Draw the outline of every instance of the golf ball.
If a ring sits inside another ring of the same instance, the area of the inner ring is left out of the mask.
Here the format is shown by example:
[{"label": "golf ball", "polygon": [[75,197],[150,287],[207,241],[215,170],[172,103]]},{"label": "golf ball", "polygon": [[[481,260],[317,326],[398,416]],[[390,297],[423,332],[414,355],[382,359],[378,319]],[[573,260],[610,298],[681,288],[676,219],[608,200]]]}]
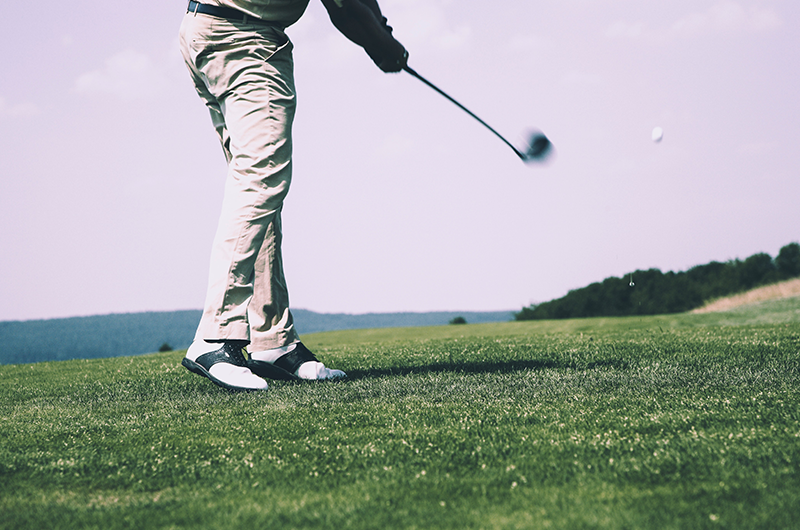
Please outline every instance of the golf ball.
[{"label": "golf ball", "polygon": [[652,131],[652,140],[655,142],[659,142],[662,140],[663,136],[663,129],[660,127],[655,127]]}]

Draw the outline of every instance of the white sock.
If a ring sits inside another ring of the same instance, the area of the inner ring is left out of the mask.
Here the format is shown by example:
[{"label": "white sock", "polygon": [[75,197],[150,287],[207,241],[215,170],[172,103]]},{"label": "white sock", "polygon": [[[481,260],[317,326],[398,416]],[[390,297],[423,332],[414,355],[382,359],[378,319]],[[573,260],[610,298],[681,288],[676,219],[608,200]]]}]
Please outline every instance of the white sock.
[{"label": "white sock", "polygon": [[[307,361],[300,366],[294,375],[302,379],[311,380],[334,379],[345,377],[347,376],[343,371],[326,368],[323,363],[315,361]],[[285,346],[273,349],[249,353],[250,357],[255,360],[272,363],[284,355],[294,350],[299,341]]]},{"label": "white sock", "polygon": [[334,379],[346,377],[346,374],[340,370],[326,368],[323,363],[312,361],[309,362],[303,363],[297,370],[296,374],[299,378],[307,380],[313,380]]}]

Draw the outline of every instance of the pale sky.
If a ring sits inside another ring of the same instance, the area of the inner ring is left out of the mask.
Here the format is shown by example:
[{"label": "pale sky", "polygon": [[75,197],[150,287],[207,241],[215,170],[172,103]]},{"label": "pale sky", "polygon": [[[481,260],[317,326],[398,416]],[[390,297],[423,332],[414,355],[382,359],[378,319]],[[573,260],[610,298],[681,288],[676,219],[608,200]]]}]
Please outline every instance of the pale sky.
[{"label": "pale sky", "polygon": [[[313,0],[304,18],[287,31],[294,42],[299,111],[295,123],[295,173],[284,211],[284,255],[292,306],[321,312],[474,311],[510,310],[562,296],[569,290],[638,269],[684,270],[699,264],[776,252],[800,236],[800,6],[796,0],[495,0],[382,0],[383,12],[410,53],[410,65],[514,141],[531,128],[542,129],[556,145],[554,160],[544,166],[525,166],[508,147],[463,112],[407,74],[385,75],[331,26],[319,0]],[[185,7],[183,0],[141,0],[135,3],[48,0],[5,4],[0,23],[0,176],[0,321],[157,310],[198,309],[203,305],[211,243],[219,213],[225,166],[208,115],[194,91],[178,51],[177,33]],[[663,142],[653,143],[650,131],[663,127]]]}]

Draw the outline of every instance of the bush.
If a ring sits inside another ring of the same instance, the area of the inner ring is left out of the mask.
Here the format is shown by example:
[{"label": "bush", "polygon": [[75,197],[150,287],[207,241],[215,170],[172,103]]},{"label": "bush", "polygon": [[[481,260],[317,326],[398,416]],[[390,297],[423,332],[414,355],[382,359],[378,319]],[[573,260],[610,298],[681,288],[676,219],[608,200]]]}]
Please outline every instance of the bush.
[{"label": "bush", "polygon": [[461,316],[457,316],[450,320],[449,323],[451,325],[455,325],[466,324],[467,322],[465,318]]}]

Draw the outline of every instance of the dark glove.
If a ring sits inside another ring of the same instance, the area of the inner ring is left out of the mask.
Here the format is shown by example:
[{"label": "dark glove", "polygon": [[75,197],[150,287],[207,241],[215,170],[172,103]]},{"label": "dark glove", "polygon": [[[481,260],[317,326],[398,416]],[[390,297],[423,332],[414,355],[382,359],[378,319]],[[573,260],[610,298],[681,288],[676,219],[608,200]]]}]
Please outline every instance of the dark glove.
[{"label": "dark glove", "polygon": [[373,46],[369,49],[366,49],[367,53],[376,65],[383,71],[388,73],[401,71],[406,66],[408,58],[408,53],[402,45],[392,37],[379,47]]}]

